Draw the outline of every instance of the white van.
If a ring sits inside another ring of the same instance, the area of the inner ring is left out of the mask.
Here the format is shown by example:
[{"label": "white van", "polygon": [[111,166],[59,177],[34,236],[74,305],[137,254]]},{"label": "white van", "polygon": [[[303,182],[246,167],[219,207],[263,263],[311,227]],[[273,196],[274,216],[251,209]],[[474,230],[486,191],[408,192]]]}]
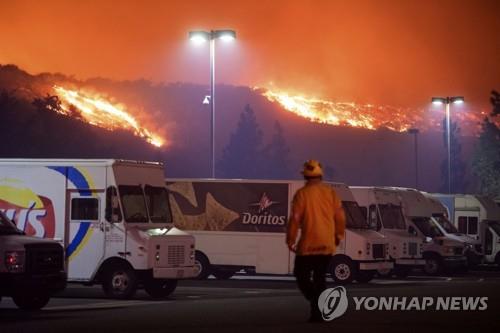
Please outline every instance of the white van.
[{"label": "white van", "polygon": [[480,241],[483,255],[482,263],[487,264],[495,264],[500,265],[500,209],[492,199],[488,197],[479,195],[461,194],[449,195],[451,194],[431,194],[446,206],[448,210],[450,219],[456,227],[459,232]]},{"label": "white van", "polygon": [[418,190],[406,188],[389,188],[399,195],[402,205],[403,211],[410,233],[415,233],[424,240],[423,249],[423,256],[426,262],[424,268],[424,272],[429,275],[437,275],[445,271],[449,272],[466,270],[467,266],[467,259],[464,254],[466,248],[464,243],[452,237],[448,237],[442,230],[439,224],[434,220],[433,215],[432,203]]},{"label": "white van", "polygon": [[[414,234],[410,234],[406,225],[405,218],[402,211],[401,202],[397,192],[384,187],[360,187],[352,186],[350,187],[355,199],[361,207],[371,226],[385,236],[389,242],[389,254],[394,263],[394,273],[400,277],[405,277],[414,268],[422,268],[425,264],[423,257],[423,243],[422,239]],[[379,273],[383,275],[390,275],[389,271],[380,271]]]},{"label": "white van", "polygon": [[[293,273],[294,254],[289,251],[286,245],[286,227],[290,212],[290,203],[296,191],[304,185],[304,181],[235,180],[167,179],[167,187],[170,191],[171,207],[177,227],[188,231],[196,237],[196,261],[199,267],[199,278],[205,278],[211,274],[220,279],[228,278],[241,269],[260,274],[289,274]],[[347,283],[355,279],[362,282],[370,281],[378,269],[392,269],[392,264],[387,257],[387,241],[383,236],[369,228],[358,206],[346,185],[331,183],[342,200],[347,216],[345,238],[340,244],[330,266],[330,274],[339,283]]]},{"label": "white van", "polygon": [[62,244],[66,251],[66,267],[69,281],[87,284],[100,283],[108,296],[116,298],[130,298],[141,283],[152,297],[164,297],[175,291],[177,280],[195,276],[194,261],[194,237],[178,229],[174,228],[164,182],[163,165],[158,163],[116,160],[0,159],[0,210],[16,223],[17,227],[29,235],[56,240]]}]

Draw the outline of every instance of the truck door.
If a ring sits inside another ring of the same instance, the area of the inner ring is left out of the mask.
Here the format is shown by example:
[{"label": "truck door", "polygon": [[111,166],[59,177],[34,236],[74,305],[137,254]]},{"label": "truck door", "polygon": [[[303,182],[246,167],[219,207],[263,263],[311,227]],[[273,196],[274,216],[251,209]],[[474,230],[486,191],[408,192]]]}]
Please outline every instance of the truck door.
[{"label": "truck door", "polygon": [[67,247],[66,252],[68,263],[68,279],[75,281],[87,281],[91,279],[96,271],[105,253],[105,199],[104,190],[68,190],[67,195],[67,202],[66,206],[68,231],[66,235],[67,241],[66,240]]}]

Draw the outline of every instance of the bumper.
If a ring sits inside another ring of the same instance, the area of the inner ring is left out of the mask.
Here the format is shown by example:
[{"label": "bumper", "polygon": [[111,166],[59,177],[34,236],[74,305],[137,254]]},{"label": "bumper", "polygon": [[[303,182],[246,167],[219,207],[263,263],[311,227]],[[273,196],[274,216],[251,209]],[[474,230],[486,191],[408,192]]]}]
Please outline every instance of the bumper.
[{"label": "bumper", "polygon": [[467,258],[464,256],[455,256],[453,257],[443,257],[443,263],[446,268],[450,268],[465,267],[467,266]]},{"label": "bumper", "polygon": [[425,260],[423,259],[404,258],[400,258],[395,260],[395,264],[397,265],[412,266],[424,266],[425,264]]},{"label": "bumper", "polygon": [[372,261],[368,262],[360,262],[359,265],[359,269],[362,270],[384,270],[388,269],[389,270],[393,268],[394,266],[393,262],[387,261]]},{"label": "bumper", "polygon": [[0,290],[3,295],[12,295],[19,291],[35,290],[40,291],[44,290],[50,294],[63,290],[66,286],[66,281],[67,277],[65,272],[57,272],[59,273],[47,274],[2,274],[0,277]]},{"label": "bumper", "polygon": [[164,268],[153,268],[153,277],[159,279],[186,279],[193,278],[197,276],[197,272],[195,266],[190,266],[186,267]]}]

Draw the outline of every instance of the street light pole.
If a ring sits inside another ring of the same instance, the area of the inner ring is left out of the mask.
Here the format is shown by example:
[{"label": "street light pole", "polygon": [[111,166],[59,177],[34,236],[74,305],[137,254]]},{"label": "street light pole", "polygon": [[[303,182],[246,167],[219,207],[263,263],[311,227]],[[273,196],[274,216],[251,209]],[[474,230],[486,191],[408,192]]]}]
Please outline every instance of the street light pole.
[{"label": "street light pole", "polygon": [[446,132],[447,138],[446,136],[447,148],[447,162],[448,193],[451,194],[451,132],[451,115],[450,104],[452,103],[456,104],[460,104],[464,102],[464,97],[460,96],[455,96],[451,97],[432,97],[432,104],[445,104],[445,112]]},{"label": "street light pole", "polygon": [[417,128],[410,128],[409,130],[408,128],[408,133],[414,135],[414,151],[415,157],[414,155],[415,167],[415,189],[418,189],[419,185],[418,172],[418,139],[417,137],[419,133],[419,129]]},{"label": "street light pole", "polygon": [[210,127],[210,156],[211,178],[215,178],[215,40],[220,39],[228,41],[236,38],[236,33],[232,30],[213,30],[209,31],[189,31],[189,37],[193,42],[199,43],[209,41],[210,43],[210,100],[209,102],[211,106]]}]

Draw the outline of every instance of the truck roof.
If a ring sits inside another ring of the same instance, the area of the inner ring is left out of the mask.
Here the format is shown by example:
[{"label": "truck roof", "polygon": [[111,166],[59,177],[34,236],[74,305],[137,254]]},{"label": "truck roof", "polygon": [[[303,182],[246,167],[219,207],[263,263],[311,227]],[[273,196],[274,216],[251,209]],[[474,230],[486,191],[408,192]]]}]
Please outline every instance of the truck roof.
[{"label": "truck roof", "polygon": [[0,165],[37,165],[44,166],[48,165],[69,166],[79,165],[90,166],[105,166],[122,165],[137,166],[141,165],[154,166],[158,166],[163,167],[163,164],[160,162],[136,161],[136,160],[112,159],[0,159]]}]

